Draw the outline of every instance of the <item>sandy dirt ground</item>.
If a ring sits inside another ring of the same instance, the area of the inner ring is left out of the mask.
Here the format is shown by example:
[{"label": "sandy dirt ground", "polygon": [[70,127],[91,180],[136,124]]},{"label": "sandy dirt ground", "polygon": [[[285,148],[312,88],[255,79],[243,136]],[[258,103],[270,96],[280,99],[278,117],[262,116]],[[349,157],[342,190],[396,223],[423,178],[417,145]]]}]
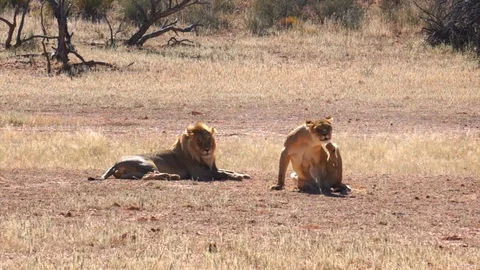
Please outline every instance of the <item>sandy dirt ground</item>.
[{"label": "sandy dirt ground", "polygon": [[[477,179],[467,177],[431,176],[408,172],[405,176],[371,175],[360,172],[352,172],[346,175],[344,181],[352,186],[353,190],[348,197],[338,198],[292,192],[292,181],[287,179],[287,191],[271,192],[268,187],[275,182],[276,176],[262,172],[261,168],[253,168],[247,172],[253,178],[239,182],[231,181],[206,183],[189,181],[158,182],[109,180],[97,182],[85,181],[93,172],[61,169],[46,171],[22,170],[4,170],[0,172],[0,213],[36,209],[34,214],[80,219],[89,213],[68,209],[51,208],[60,200],[64,200],[73,194],[95,194],[99,196],[120,190],[136,192],[156,187],[158,196],[168,197],[186,190],[217,196],[228,193],[228,200],[223,207],[219,208],[200,202],[196,205],[180,203],[164,212],[160,210],[151,212],[128,205],[114,205],[101,209],[87,209],[88,212],[94,211],[96,215],[105,215],[111,210],[127,219],[150,222],[152,230],[167,227],[185,231],[206,232],[213,226],[221,230],[241,230],[245,228],[262,228],[270,226],[300,227],[309,230],[320,230],[326,228],[350,228],[373,231],[390,231],[400,235],[418,234],[421,240],[434,244],[440,248],[449,246],[480,247],[480,209],[479,205],[480,183]],[[164,110],[153,112],[140,108],[133,110],[99,109],[72,110],[66,107],[50,108],[46,111],[35,113],[67,116],[74,122],[85,128],[99,127],[114,134],[122,134],[134,131],[151,135],[154,127],[162,126],[168,134],[178,134],[188,123],[201,120],[219,128],[219,136],[240,136],[244,134],[260,138],[272,135],[283,136],[302,119],[310,116],[309,108],[284,107],[279,110],[252,107],[216,111],[207,105],[202,112],[195,112],[190,108],[168,108]],[[382,133],[430,131],[443,133],[447,136],[456,132],[480,133],[480,118],[476,110],[461,108],[410,113],[390,110],[385,105],[373,108],[366,105],[352,106],[344,103],[336,106],[328,105],[323,109],[336,117],[335,131],[347,133],[355,136]]]}]

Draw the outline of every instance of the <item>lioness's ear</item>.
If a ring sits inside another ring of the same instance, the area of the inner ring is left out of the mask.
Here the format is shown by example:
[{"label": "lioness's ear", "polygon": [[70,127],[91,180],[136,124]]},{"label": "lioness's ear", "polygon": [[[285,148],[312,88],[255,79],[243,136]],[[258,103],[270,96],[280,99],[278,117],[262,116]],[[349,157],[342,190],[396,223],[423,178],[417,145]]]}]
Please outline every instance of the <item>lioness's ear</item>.
[{"label": "lioness's ear", "polygon": [[329,116],[325,118],[327,119],[326,120],[331,124],[333,123],[333,117]]},{"label": "lioness's ear", "polygon": [[305,123],[308,128],[312,129],[314,125],[313,121],[310,120],[306,120]]}]

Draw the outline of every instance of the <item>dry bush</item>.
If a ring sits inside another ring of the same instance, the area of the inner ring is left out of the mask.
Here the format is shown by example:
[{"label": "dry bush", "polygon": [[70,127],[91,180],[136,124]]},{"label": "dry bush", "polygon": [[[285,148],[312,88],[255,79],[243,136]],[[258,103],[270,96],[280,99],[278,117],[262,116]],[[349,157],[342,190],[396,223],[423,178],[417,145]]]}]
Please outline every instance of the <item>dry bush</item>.
[{"label": "dry bush", "polygon": [[430,45],[435,46],[443,44],[451,45],[454,50],[466,50],[470,49],[480,55],[480,5],[479,1],[437,0],[432,2],[430,6],[426,8],[418,7],[423,11],[422,17],[426,24],[422,31],[426,34],[426,40]]}]

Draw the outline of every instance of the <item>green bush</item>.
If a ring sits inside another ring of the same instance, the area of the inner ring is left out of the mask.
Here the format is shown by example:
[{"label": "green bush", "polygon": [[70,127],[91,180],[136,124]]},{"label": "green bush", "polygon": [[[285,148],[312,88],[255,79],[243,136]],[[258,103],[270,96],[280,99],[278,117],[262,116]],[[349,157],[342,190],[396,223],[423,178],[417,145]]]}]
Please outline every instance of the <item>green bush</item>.
[{"label": "green bush", "polygon": [[358,4],[356,0],[323,0],[325,1],[320,1],[313,6],[313,9],[321,22],[327,19],[332,19],[341,24],[345,27],[351,29],[356,29],[360,27],[364,15],[364,11],[362,7]]},{"label": "green bush", "polygon": [[397,14],[402,7],[402,2],[399,0],[382,0],[379,5],[382,12],[387,18],[391,20],[395,20],[397,16]]},{"label": "green bush", "polygon": [[83,18],[89,20],[96,21],[100,20],[105,16],[108,11],[112,9],[113,0],[73,0],[73,5],[75,12]]},{"label": "green bush", "polygon": [[290,16],[297,16],[299,12],[303,7],[303,3],[306,1],[302,1],[282,0],[256,0],[253,6],[250,14],[247,20],[247,26],[250,31],[255,34],[260,35],[266,34],[268,29],[276,24],[280,19]]},{"label": "green bush", "polygon": [[384,0],[380,2],[380,9],[385,18],[389,21],[399,25],[418,25],[420,21],[420,17],[418,13],[418,8],[410,2],[403,1],[397,0]]},{"label": "green bush", "polygon": [[322,23],[327,19],[331,19],[349,29],[355,29],[360,26],[364,16],[364,9],[359,5],[357,0],[316,0],[312,1],[302,0],[256,0],[253,5],[250,16],[247,19],[247,26],[252,33],[261,35],[268,33],[268,29],[275,25],[282,24],[282,21],[289,17],[297,19],[308,19]]},{"label": "green bush", "polygon": [[2,12],[6,9],[4,8],[11,7],[11,2],[13,1],[9,0],[0,0],[0,12]]},{"label": "green bush", "polygon": [[230,0],[212,0],[210,4],[198,5],[191,6],[182,13],[183,21],[188,24],[200,22],[205,28],[210,29],[227,29],[231,26],[228,19],[228,15],[230,15],[234,12],[235,6]]},{"label": "green bush", "polygon": [[[150,0],[120,0],[121,7],[123,15],[123,17],[125,20],[135,24],[136,25],[142,25],[147,19],[145,15],[147,15],[150,10]],[[147,14],[143,14],[141,11],[142,9]]]},{"label": "green bush", "polygon": [[25,2],[25,0],[0,0],[0,12],[4,12],[3,11],[8,8],[13,8],[17,6],[19,4],[24,4]]}]

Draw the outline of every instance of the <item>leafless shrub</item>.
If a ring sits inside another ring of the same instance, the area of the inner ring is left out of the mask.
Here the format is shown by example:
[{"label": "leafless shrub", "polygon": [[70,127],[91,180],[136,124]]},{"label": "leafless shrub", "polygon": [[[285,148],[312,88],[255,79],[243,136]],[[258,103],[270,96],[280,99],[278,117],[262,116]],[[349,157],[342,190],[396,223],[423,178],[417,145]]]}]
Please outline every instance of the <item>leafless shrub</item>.
[{"label": "leafless shrub", "polygon": [[431,6],[427,8],[423,8],[416,4],[424,13],[423,19],[427,25],[422,29],[426,36],[426,41],[433,46],[444,44],[451,45],[456,50],[474,49],[480,56],[480,1],[474,0],[435,0]]}]

